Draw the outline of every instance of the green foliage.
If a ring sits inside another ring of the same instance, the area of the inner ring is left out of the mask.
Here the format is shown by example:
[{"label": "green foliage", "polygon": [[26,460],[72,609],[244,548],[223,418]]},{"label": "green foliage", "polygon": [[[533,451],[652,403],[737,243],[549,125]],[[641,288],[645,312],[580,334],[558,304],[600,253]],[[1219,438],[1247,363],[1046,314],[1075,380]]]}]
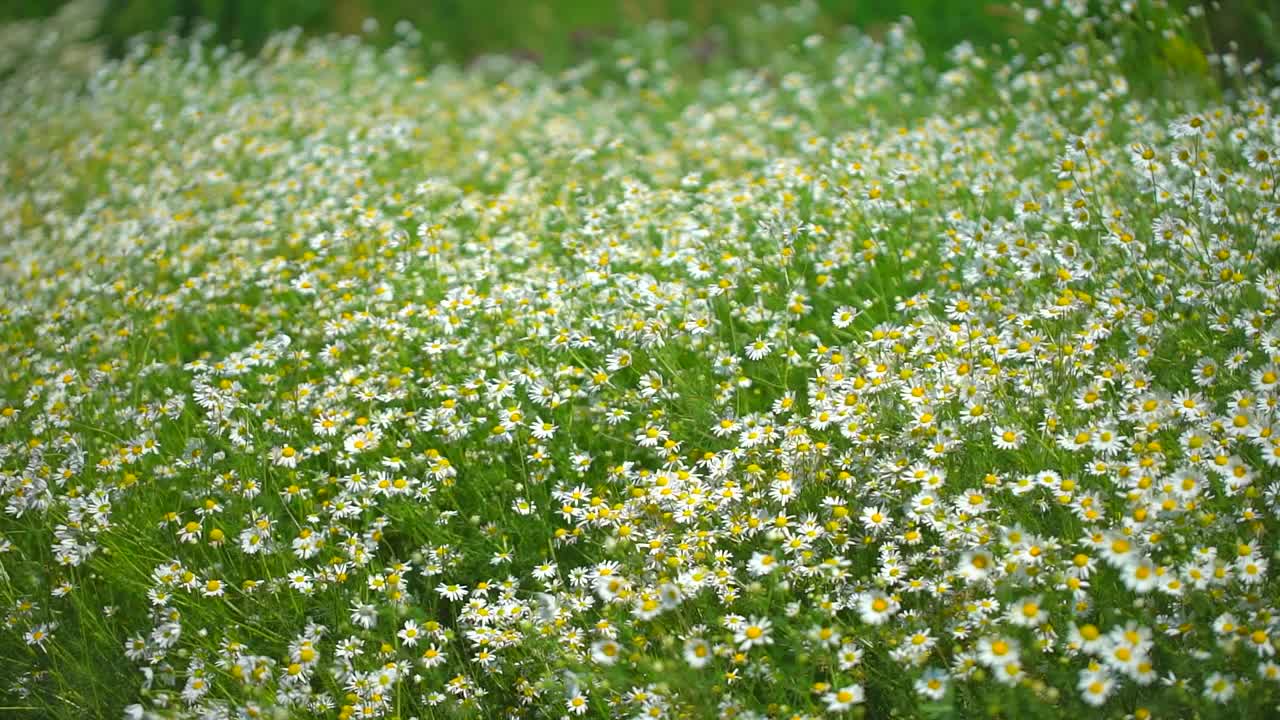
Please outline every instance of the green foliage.
[{"label": "green foliage", "polygon": [[[428,2],[413,0],[105,0],[108,8],[101,31],[107,44],[121,54],[127,37],[183,25],[185,16],[219,24],[218,41],[252,50],[258,48],[271,33],[297,26],[310,33],[361,33],[364,18],[376,18],[381,26],[372,39],[391,42],[394,23],[404,19],[421,30],[427,61],[465,62],[485,53],[512,53],[560,69],[589,58],[601,41],[626,35],[650,20],[685,22],[690,38],[733,65],[750,52],[738,30],[741,20],[756,13],[761,4],[753,0],[443,0]],[[1004,1],[896,0],[881,2],[818,0],[813,29],[830,34],[847,25],[877,33],[902,16],[913,18],[926,55],[936,64],[951,47],[966,41],[980,47],[1015,39],[1032,43],[1058,37],[1022,33],[1019,4]],[[1197,29],[1195,43],[1203,52],[1209,47],[1235,43],[1245,57],[1280,57],[1280,37],[1276,34],[1277,9],[1265,0],[1221,0]],[[1159,37],[1160,27],[1141,28],[1130,69],[1143,70],[1154,58],[1162,58],[1176,71],[1205,72],[1204,62],[1188,55],[1186,48],[1169,49]],[[51,15],[65,0],[13,0],[0,8],[0,20]],[[1164,0],[1140,0],[1139,12],[1151,18],[1168,18]]]}]

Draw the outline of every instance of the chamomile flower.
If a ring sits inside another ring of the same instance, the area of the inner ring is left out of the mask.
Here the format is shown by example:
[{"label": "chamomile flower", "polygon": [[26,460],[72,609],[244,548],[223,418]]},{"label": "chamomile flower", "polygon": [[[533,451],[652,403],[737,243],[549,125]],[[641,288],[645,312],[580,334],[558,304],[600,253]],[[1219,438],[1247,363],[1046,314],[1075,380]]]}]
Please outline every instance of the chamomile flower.
[{"label": "chamomile flower", "polygon": [[772,644],[772,622],[766,617],[754,617],[742,623],[734,633],[734,641],[740,649],[745,650],[764,645]]},{"label": "chamomile flower", "polygon": [[851,708],[855,705],[860,704],[865,701],[865,692],[860,684],[852,684],[824,694],[822,699],[826,705],[826,709],[831,712],[843,712]]},{"label": "chamomile flower", "polygon": [[415,646],[420,639],[422,634],[416,622],[410,619],[405,621],[401,629],[397,634],[405,646],[410,647]]},{"label": "chamomile flower", "polygon": [[885,624],[898,609],[898,603],[892,597],[878,593],[872,592],[860,595],[857,602],[860,620],[865,623],[872,625]]},{"label": "chamomile flower", "polygon": [[1116,680],[1103,669],[1089,670],[1081,672],[1077,686],[1082,698],[1087,704],[1095,707],[1105,704],[1116,687]]},{"label": "chamomile flower", "polygon": [[924,698],[935,701],[945,697],[949,684],[949,677],[946,671],[939,668],[927,668],[921,676],[913,685],[915,691]]},{"label": "chamomile flower", "polygon": [[1205,677],[1203,695],[1212,702],[1222,704],[1230,700],[1235,694],[1235,682],[1232,676],[1218,672],[1214,672]]},{"label": "chamomile flower", "polygon": [[[642,25],[565,72],[477,65],[416,76],[407,60],[424,37],[402,22],[379,50],[363,38],[272,36],[255,58],[190,39],[160,43],[91,69],[95,3],[77,0],[53,17],[1,28],[0,91],[1,125],[39,130],[0,139],[0,506],[0,554],[20,568],[0,618],[30,651],[13,666],[17,699],[39,705],[46,655],[89,678],[77,657],[120,662],[128,681],[100,687],[106,704],[183,719],[268,711],[367,719],[451,708],[478,715],[777,716],[769,698],[803,698],[834,717],[874,700],[875,714],[910,716],[960,682],[1009,706],[1061,698],[1108,716],[1185,705],[1188,715],[1264,714],[1277,669],[1274,559],[1267,531],[1280,503],[1280,274],[1269,265],[1280,245],[1276,103],[1259,64],[1227,53],[1216,66],[1235,92],[1132,93],[1123,73],[1144,28],[1114,1],[1049,3],[1021,12],[1031,31],[1066,33],[1032,61],[965,42],[940,60],[938,87],[901,92],[927,53],[909,20],[852,43],[821,42],[805,6],[759,13],[755,30],[784,40],[748,73],[729,60],[673,70],[668,24]],[[72,607],[137,630],[113,650],[54,625]],[[1176,35],[1199,12],[1156,2],[1140,19]],[[588,92],[602,68],[635,92]],[[133,549],[166,555],[132,573]],[[912,692],[884,692],[883,678],[905,680]],[[657,682],[672,669],[688,668],[689,682]]]}]

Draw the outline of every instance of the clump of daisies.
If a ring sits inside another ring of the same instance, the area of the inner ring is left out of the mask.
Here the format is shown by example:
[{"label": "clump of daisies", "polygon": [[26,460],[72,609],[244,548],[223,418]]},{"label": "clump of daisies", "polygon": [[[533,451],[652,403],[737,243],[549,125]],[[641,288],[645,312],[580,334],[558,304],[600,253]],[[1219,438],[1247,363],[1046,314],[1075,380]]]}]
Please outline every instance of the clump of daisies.
[{"label": "clump of daisies", "polygon": [[[161,36],[81,77],[38,57],[0,88],[0,289],[0,589],[4,703],[55,717],[207,718],[256,717],[1052,717],[1093,711],[1124,718],[1269,716],[1280,702],[1280,591],[1274,570],[1280,503],[1280,136],[1275,78],[1228,54],[1212,58],[1227,87],[1216,97],[1132,93],[1121,67],[1147,11],[1112,1],[1026,7],[1024,20],[1059,40],[1039,56],[961,46],[935,72],[906,20],[881,35],[816,35],[814,6],[761,10],[742,26],[748,40],[790,39],[757,65],[691,76],[700,47],[681,25],[654,24],[563,74],[493,58],[466,69],[416,66],[411,27],[386,51],[349,39],[279,34],[255,57]],[[1175,38],[1195,18],[1163,13],[1159,25]]]}]

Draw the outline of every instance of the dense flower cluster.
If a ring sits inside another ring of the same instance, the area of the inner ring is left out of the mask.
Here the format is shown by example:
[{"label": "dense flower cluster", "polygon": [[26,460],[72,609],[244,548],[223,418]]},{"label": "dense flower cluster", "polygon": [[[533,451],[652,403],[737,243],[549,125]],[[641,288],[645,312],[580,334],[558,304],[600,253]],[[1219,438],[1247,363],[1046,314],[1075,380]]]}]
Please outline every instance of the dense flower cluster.
[{"label": "dense flower cluster", "polygon": [[[276,36],[255,59],[170,37],[96,69],[83,86],[24,70],[0,95],[0,557],[6,704],[135,717],[532,717],[762,717],[1054,715],[1100,705],[1107,717],[1264,716],[1280,703],[1280,588],[1273,570],[1280,509],[1280,116],[1257,67],[1217,59],[1237,88],[1223,100],[1183,104],[1130,91],[1104,32],[1037,59],[958,47],[935,75],[905,21],[881,37],[810,35],[811,7],[755,17],[760,33],[802,38],[759,66],[686,79],[676,49],[680,26],[658,25],[559,75],[493,58],[468,69],[415,67],[408,43],[380,51],[353,39]],[[1027,20],[1072,19],[1084,3],[1048,3]],[[1127,19],[1128,3],[1105,2],[1103,24]]]}]

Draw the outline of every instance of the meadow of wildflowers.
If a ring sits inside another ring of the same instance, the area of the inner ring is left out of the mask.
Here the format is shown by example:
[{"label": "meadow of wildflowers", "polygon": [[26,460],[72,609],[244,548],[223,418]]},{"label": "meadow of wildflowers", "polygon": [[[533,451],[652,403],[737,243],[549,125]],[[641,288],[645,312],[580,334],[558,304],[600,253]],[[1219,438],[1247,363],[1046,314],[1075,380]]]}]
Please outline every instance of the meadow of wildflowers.
[{"label": "meadow of wildflowers", "polygon": [[1276,717],[1280,710],[1280,585],[1272,571],[1280,522],[1280,76],[1226,53],[1211,57],[1215,83],[1179,83],[1180,92],[1138,92],[1127,78],[1135,35],[1181,38],[1197,17],[1113,0],[1028,7],[1023,20],[1060,42],[1044,53],[960,45],[932,68],[906,20],[879,36],[813,34],[811,6],[763,10],[749,22],[761,37],[790,39],[752,65],[698,73],[680,24],[656,24],[619,39],[592,61],[560,72],[494,57],[466,68],[418,66],[412,27],[388,50],[350,38],[277,35],[252,58],[191,38],[157,37],[106,63],[72,31],[92,2],[9,34],[35,49],[0,64],[0,716],[66,718],[661,718]]}]

